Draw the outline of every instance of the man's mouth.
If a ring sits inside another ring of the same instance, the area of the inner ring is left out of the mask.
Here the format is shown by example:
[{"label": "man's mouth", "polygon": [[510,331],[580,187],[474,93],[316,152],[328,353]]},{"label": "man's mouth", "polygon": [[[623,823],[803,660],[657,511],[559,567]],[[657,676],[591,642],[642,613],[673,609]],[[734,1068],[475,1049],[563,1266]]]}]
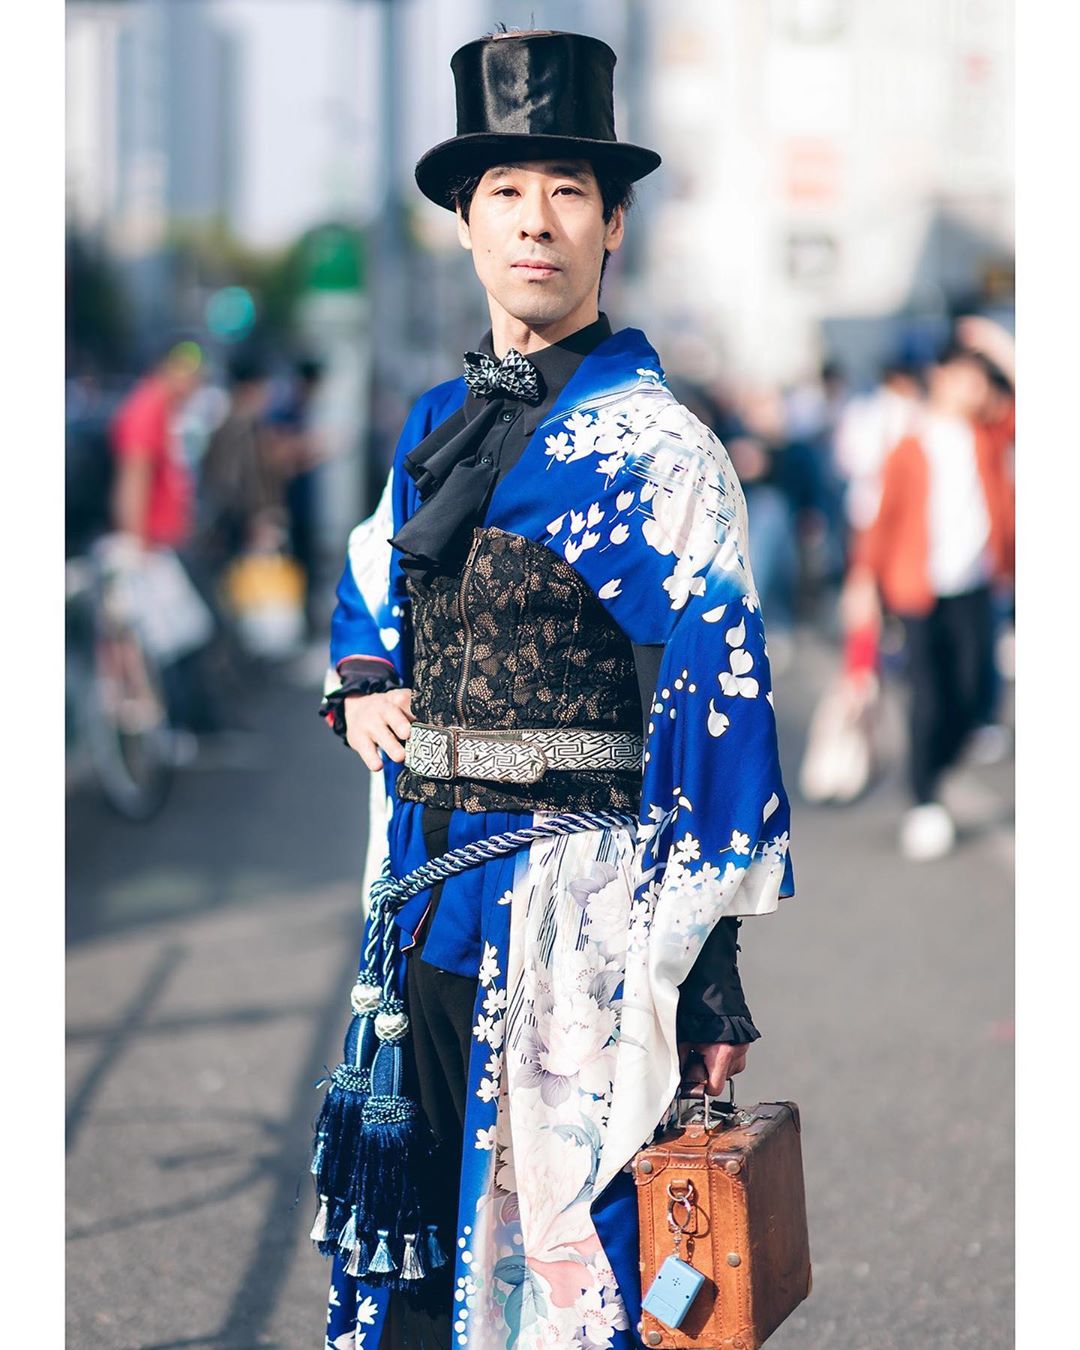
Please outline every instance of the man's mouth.
[{"label": "man's mouth", "polygon": [[512,269],[518,271],[527,277],[539,278],[553,275],[560,270],[556,265],[541,260],[533,259],[527,259],[512,264]]}]

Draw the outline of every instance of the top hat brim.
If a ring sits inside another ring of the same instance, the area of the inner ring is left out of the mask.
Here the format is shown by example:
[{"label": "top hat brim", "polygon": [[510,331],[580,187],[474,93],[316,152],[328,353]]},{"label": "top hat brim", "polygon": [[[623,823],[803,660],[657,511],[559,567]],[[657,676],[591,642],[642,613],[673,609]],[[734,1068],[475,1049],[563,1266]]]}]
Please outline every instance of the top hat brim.
[{"label": "top hat brim", "polygon": [[454,211],[455,204],[451,189],[456,180],[480,174],[497,164],[556,159],[587,159],[598,169],[608,169],[635,183],[661,165],[661,156],[654,151],[624,142],[568,136],[478,132],[454,137],[437,145],[423,155],[416,165],[415,179],[422,193],[438,205]]}]

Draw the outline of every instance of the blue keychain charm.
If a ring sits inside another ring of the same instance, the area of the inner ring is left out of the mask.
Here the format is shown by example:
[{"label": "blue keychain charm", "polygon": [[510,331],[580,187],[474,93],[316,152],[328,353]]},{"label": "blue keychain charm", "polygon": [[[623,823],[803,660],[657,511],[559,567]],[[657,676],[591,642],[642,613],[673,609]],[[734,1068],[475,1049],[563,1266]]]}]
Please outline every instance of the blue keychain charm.
[{"label": "blue keychain charm", "polygon": [[677,1330],[705,1280],[704,1275],[675,1255],[671,1255],[665,1260],[648,1292],[643,1299],[642,1308],[672,1329]]},{"label": "blue keychain charm", "polygon": [[705,1276],[679,1256],[681,1242],[691,1225],[693,1217],[695,1188],[691,1180],[681,1182],[669,1182],[666,1188],[669,1200],[667,1217],[674,1241],[674,1253],[665,1260],[642,1302],[642,1309],[672,1329],[679,1327],[705,1281]]}]

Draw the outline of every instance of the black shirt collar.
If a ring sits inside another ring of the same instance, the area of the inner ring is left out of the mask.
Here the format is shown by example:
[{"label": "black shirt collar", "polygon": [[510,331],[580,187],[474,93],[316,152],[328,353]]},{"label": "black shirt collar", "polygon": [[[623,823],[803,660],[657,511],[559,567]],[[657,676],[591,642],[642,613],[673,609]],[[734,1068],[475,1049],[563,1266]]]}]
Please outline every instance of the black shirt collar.
[{"label": "black shirt collar", "polygon": [[[613,330],[605,313],[600,313],[597,320],[549,346],[528,354],[527,359],[538,368],[544,383],[544,396],[537,405],[524,405],[526,428],[530,432],[548,416],[562,391],[586,356],[610,336]],[[472,421],[492,400],[474,396],[471,392],[466,396],[464,409],[466,421]],[[490,328],[481,339],[478,349],[495,358]]]}]

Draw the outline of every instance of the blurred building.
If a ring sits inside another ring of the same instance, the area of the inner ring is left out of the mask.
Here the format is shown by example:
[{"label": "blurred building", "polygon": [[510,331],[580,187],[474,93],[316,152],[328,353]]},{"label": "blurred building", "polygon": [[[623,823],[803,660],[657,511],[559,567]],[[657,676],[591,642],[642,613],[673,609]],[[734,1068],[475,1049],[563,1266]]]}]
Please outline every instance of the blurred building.
[{"label": "blurred building", "polygon": [[868,375],[897,338],[898,315],[945,313],[952,298],[977,291],[1013,257],[1011,0],[700,0],[650,9],[652,142],[665,154],[664,194],[654,210],[642,307],[663,317],[672,334],[704,332],[719,367],[765,380],[794,377],[824,353],[820,334],[823,321],[830,346],[856,376]]},{"label": "blurred building", "polygon": [[184,299],[168,264],[169,231],[185,225],[231,225],[238,166],[237,137],[242,84],[235,39],[214,22],[210,5],[201,0],[142,0],[141,4],[102,1],[67,5],[67,192],[69,217],[75,228],[102,241],[123,269],[140,327],[159,329],[191,317],[177,312]]}]

